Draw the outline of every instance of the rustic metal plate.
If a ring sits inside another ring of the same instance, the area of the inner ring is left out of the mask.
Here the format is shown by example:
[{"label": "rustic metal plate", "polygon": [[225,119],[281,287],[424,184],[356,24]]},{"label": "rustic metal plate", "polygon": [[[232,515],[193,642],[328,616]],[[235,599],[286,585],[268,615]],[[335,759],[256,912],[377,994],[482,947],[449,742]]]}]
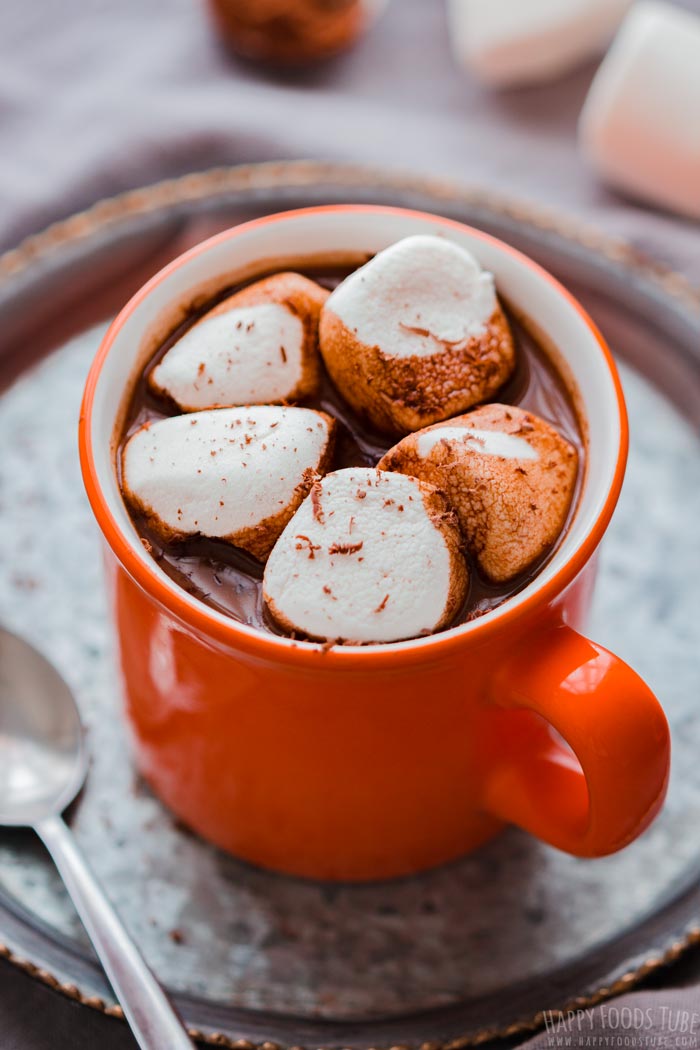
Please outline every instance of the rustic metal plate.
[{"label": "rustic metal plate", "polygon": [[[693,923],[700,903],[700,765],[696,758],[700,740],[700,611],[698,607],[700,491],[700,303],[680,279],[649,267],[625,247],[506,202],[457,188],[314,164],[282,164],[204,173],[109,201],[44,233],[0,260],[0,373],[6,387],[0,406],[0,620],[40,645],[75,689],[89,732],[93,765],[86,789],[71,817],[82,846],[155,970],[173,991],[191,1025],[209,1038],[319,1045],[368,1046],[459,1040],[459,1045],[535,1026],[538,1012],[582,997],[591,1002],[622,989],[700,937]],[[107,319],[148,274],[192,243],[239,220],[284,208],[333,201],[372,201],[424,208],[475,224],[521,247],[556,272],[587,304],[620,355],[632,422],[632,452],[623,496],[604,549],[591,633],[638,667],[664,700],[674,734],[674,768],[669,800],[661,818],[638,842],[617,856],[590,863],[566,857],[512,829],[473,856],[420,877],[366,887],[329,886],[274,876],[235,861],[183,831],[134,775],[119,707],[119,690],[102,592],[98,536],[81,489],[74,432],[83,380]],[[1,832],[0,837],[0,939],[7,955],[92,1005],[110,1009],[113,999],[47,855],[29,832]]]}]

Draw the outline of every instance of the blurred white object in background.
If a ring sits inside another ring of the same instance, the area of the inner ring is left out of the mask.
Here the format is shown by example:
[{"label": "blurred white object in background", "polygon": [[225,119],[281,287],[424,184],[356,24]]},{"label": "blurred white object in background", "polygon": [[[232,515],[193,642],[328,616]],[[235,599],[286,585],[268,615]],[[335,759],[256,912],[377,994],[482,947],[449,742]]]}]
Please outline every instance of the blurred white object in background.
[{"label": "blurred white object in background", "polygon": [[579,123],[580,143],[585,156],[603,179],[632,195],[700,219],[700,17],[666,3],[645,0],[636,4],[625,20],[590,89]]},{"label": "blurred white object in background", "polygon": [[629,7],[632,0],[448,0],[448,17],[452,48],[457,61],[485,83],[495,86],[506,86],[544,81],[554,78],[589,57],[603,52]]}]

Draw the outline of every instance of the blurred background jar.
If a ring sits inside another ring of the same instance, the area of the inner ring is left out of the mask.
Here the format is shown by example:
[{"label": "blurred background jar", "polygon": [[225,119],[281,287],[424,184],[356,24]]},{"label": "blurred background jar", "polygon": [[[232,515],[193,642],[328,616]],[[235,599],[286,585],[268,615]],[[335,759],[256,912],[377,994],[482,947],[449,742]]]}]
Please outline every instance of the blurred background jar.
[{"label": "blurred background jar", "polygon": [[300,65],[321,60],[350,48],[369,27],[386,4],[386,0],[209,0],[209,5],[218,29],[228,46],[238,54],[251,59],[285,65]]}]

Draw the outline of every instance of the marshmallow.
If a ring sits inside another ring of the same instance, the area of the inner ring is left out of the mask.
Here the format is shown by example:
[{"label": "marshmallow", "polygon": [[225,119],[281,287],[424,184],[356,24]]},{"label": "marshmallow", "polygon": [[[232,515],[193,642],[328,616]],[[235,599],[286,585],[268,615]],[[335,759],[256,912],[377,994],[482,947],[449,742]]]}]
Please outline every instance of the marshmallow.
[{"label": "marshmallow", "polygon": [[299,400],[317,392],[320,375],[317,346],[319,313],[328,292],[312,281],[296,273],[281,273],[255,283],[226,299],[205,315],[170,348],[148,377],[151,388],[157,393],[166,395],[185,411],[249,404]]},{"label": "marshmallow", "polygon": [[400,472],[425,480],[443,490],[457,514],[469,548],[485,576],[496,582],[509,581],[527,569],[553,545],[564,525],[574,492],[578,459],[576,449],[543,420],[514,406],[489,404],[455,419],[407,436],[379,460],[379,469]]},{"label": "marshmallow", "polygon": [[665,3],[639,2],[631,10],[593,82],[580,117],[579,136],[583,154],[602,178],[619,189],[647,201],[700,219],[700,17]]},{"label": "marshmallow", "polygon": [[263,592],[269,612],[284,630],[317,639],[363,642],[388,642],[430,633],[449,624],[464,601],[468,579],[457,521],[442,495],[430,485],[398,474],[382,473],[370,468],[349,468],[333,472],[317,483],[283,532],[271,554],[265,570]]},{"label": "marshmallow", "polygon": [[343,281],[332,293],[322,309],[319,331],[321,353],[333,381],[344,398],[377,427],[387,432],[404,433],[443,419],[493,395],[511,373],[516,357],[508,323],[497,299],[492,274],[482,271],[473,255],[447,239],[434,236],[410,236],[385,249]]},{"label": "marshmallow", "polygon": [[451,44],[456,60],[485,83],[495,87],[547,81],[558,76],[587,58],[604,50],[630,5],[631,0],[447,0]]},{"label": "marshmallow", "polygon": [[335,423],[328,415],[308,409],[259,406],[245,409],[237,408],[213,410],[167,418],[145,425],[128,440],[122,456],[122,486],[125,499],[137,511],[145,516],[153,530],[167,542],[195,535],[224,539],[263,561],[290,518],[310,490],[315,478],[329,467]]}]

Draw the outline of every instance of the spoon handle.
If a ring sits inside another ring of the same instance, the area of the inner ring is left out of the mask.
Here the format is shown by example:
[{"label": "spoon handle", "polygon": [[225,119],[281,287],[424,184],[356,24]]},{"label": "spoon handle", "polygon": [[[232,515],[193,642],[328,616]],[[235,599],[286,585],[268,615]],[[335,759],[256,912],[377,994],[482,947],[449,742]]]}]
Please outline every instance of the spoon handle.
[{"label": "spoon handle", "polygon": [[70,831],[58,814],[36,823],[35,829],[50,853],[87,931],[139,1045],[144,1050],[193,1050],[194,1046],[174,1008],[122,924],[81,854]]}]

